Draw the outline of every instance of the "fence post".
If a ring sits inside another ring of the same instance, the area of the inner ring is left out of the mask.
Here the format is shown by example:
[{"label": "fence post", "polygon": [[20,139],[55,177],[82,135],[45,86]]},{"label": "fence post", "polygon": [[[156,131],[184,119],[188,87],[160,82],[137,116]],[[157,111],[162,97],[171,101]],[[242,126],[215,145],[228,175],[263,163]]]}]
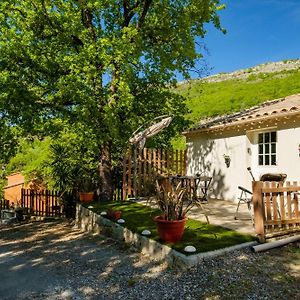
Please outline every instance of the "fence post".
[{"label": "fence post", "polygon": [[34,212],[34,190],[30,189],[29,192],[30,190],[30,214],[33,214]]},{"label": "fence post", "polygon": [[261,181],[254,181],[252,182],[253,196],[254,216],[255,231],[257,235],[260,242],[263,243],[265,242],[265,230],[264,221],[265,219],[264,204],[262,192],[262,188],[263,184]]}]

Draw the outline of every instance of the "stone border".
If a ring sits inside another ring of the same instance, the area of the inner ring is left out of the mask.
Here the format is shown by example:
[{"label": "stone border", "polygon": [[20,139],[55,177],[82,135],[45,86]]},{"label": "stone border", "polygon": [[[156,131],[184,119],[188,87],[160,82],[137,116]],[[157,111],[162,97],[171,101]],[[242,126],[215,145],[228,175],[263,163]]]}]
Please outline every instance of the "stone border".
[{"label": "stone border", "polygon": [[249,242],[217,250],[187,256],[165,245],[163,245],[151,239],[136,233],[134,233],[128,229],[95,213],[79,204],[76,205],[76,215],[75,226],[85,231],[101,234],[112,238],[134,247],[140,252],[156,260],[160,261],[165,260],[172,266],[184,269],[189,268],[199,263],[206,258],[214,257],[236,250],[253,246],[259,243],[255,242]]}]

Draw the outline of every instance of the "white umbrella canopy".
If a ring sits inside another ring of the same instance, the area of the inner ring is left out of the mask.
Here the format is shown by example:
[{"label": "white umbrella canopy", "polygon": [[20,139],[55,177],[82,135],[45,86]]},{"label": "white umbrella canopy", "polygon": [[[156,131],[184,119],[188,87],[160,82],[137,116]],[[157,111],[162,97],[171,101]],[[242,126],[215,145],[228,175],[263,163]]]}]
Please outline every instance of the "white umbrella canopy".
[{"label": "white umbrella canopy", "polygon": [[[139,147],[137,148],[143,148],[145,144],[147,138],[151,137],[155,135],[165,128],[168,127],[172,120],[172,117],[165,117],[167,118],[163,118],[160,122],[154,124],[142,131],[138,132],[137,132],[139,129],[135,132],[134,132],[132,136],[129,140],[130,143]],[[155,119],[162,118],[160,117],[159,117]]]}]

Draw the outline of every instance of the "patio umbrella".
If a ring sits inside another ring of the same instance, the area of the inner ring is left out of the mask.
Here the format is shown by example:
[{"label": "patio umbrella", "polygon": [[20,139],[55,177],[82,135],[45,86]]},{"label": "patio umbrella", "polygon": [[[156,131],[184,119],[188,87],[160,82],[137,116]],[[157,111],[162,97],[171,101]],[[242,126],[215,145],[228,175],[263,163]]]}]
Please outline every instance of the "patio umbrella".
[{"label": "patio umbrella", "polygon": [[[136,131],[134,132],[132,136],[129,140],[130,144],[137,145],[138,148],[143,148],[145,144],[147,138],[151,137],[155,135],[165,128],[168,127],[172,120],[172,117],[166,117],[167,118],[163,118],[160,122],[154,124],[147,128],[142,131],[138,131],[142,128],[141,127]],[[165,117],[165,116],[161,116],[154,119],[155,120],[159,118]]]},{"label": "patio umbrella", "polygon": [[140,149],[144,148],[145,143],[147,138],[149,138],[157,134],[163,129],[167,127],[168,127],[172,120],[172,117],[167,117],[167,115],[163,115],[156,118],[152,120],[153,123],[153,121],[161,119],[160,121],[156,123],[141,131],[140,131],[142,127],[144,127],[145,123],[137,129],[132,135],[132,136],[129,140],[129,141],[133,146],[134,144],[134,181],[133,179],[134,187],[134,196],[136,196],[136,186],[137,164],[137,160],[136,162],[137,154],[137,148],[141,148]]}]

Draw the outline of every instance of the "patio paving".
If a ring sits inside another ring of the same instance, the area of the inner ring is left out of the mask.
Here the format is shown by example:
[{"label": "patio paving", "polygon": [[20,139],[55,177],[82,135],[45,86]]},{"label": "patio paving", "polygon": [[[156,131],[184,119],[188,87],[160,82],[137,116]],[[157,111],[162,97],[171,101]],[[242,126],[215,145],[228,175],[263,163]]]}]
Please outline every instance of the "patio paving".
[{"label": "patio paving", "polygon": [[[239,209],[238,216],[237,220],[234,219],[237,206],[236,202],[219,199],[209,199],[207,203],[203,203],[202,206],[206,213],[209,219],[210,224],[222,226],[242,233],[250,234],[255,236],[255,232],[247,206],[246,204],[241,204]],[[206,222],[205,216],[202,209],[198,207],[194,207],[189,211],[188,216],[191,218]]]}]

